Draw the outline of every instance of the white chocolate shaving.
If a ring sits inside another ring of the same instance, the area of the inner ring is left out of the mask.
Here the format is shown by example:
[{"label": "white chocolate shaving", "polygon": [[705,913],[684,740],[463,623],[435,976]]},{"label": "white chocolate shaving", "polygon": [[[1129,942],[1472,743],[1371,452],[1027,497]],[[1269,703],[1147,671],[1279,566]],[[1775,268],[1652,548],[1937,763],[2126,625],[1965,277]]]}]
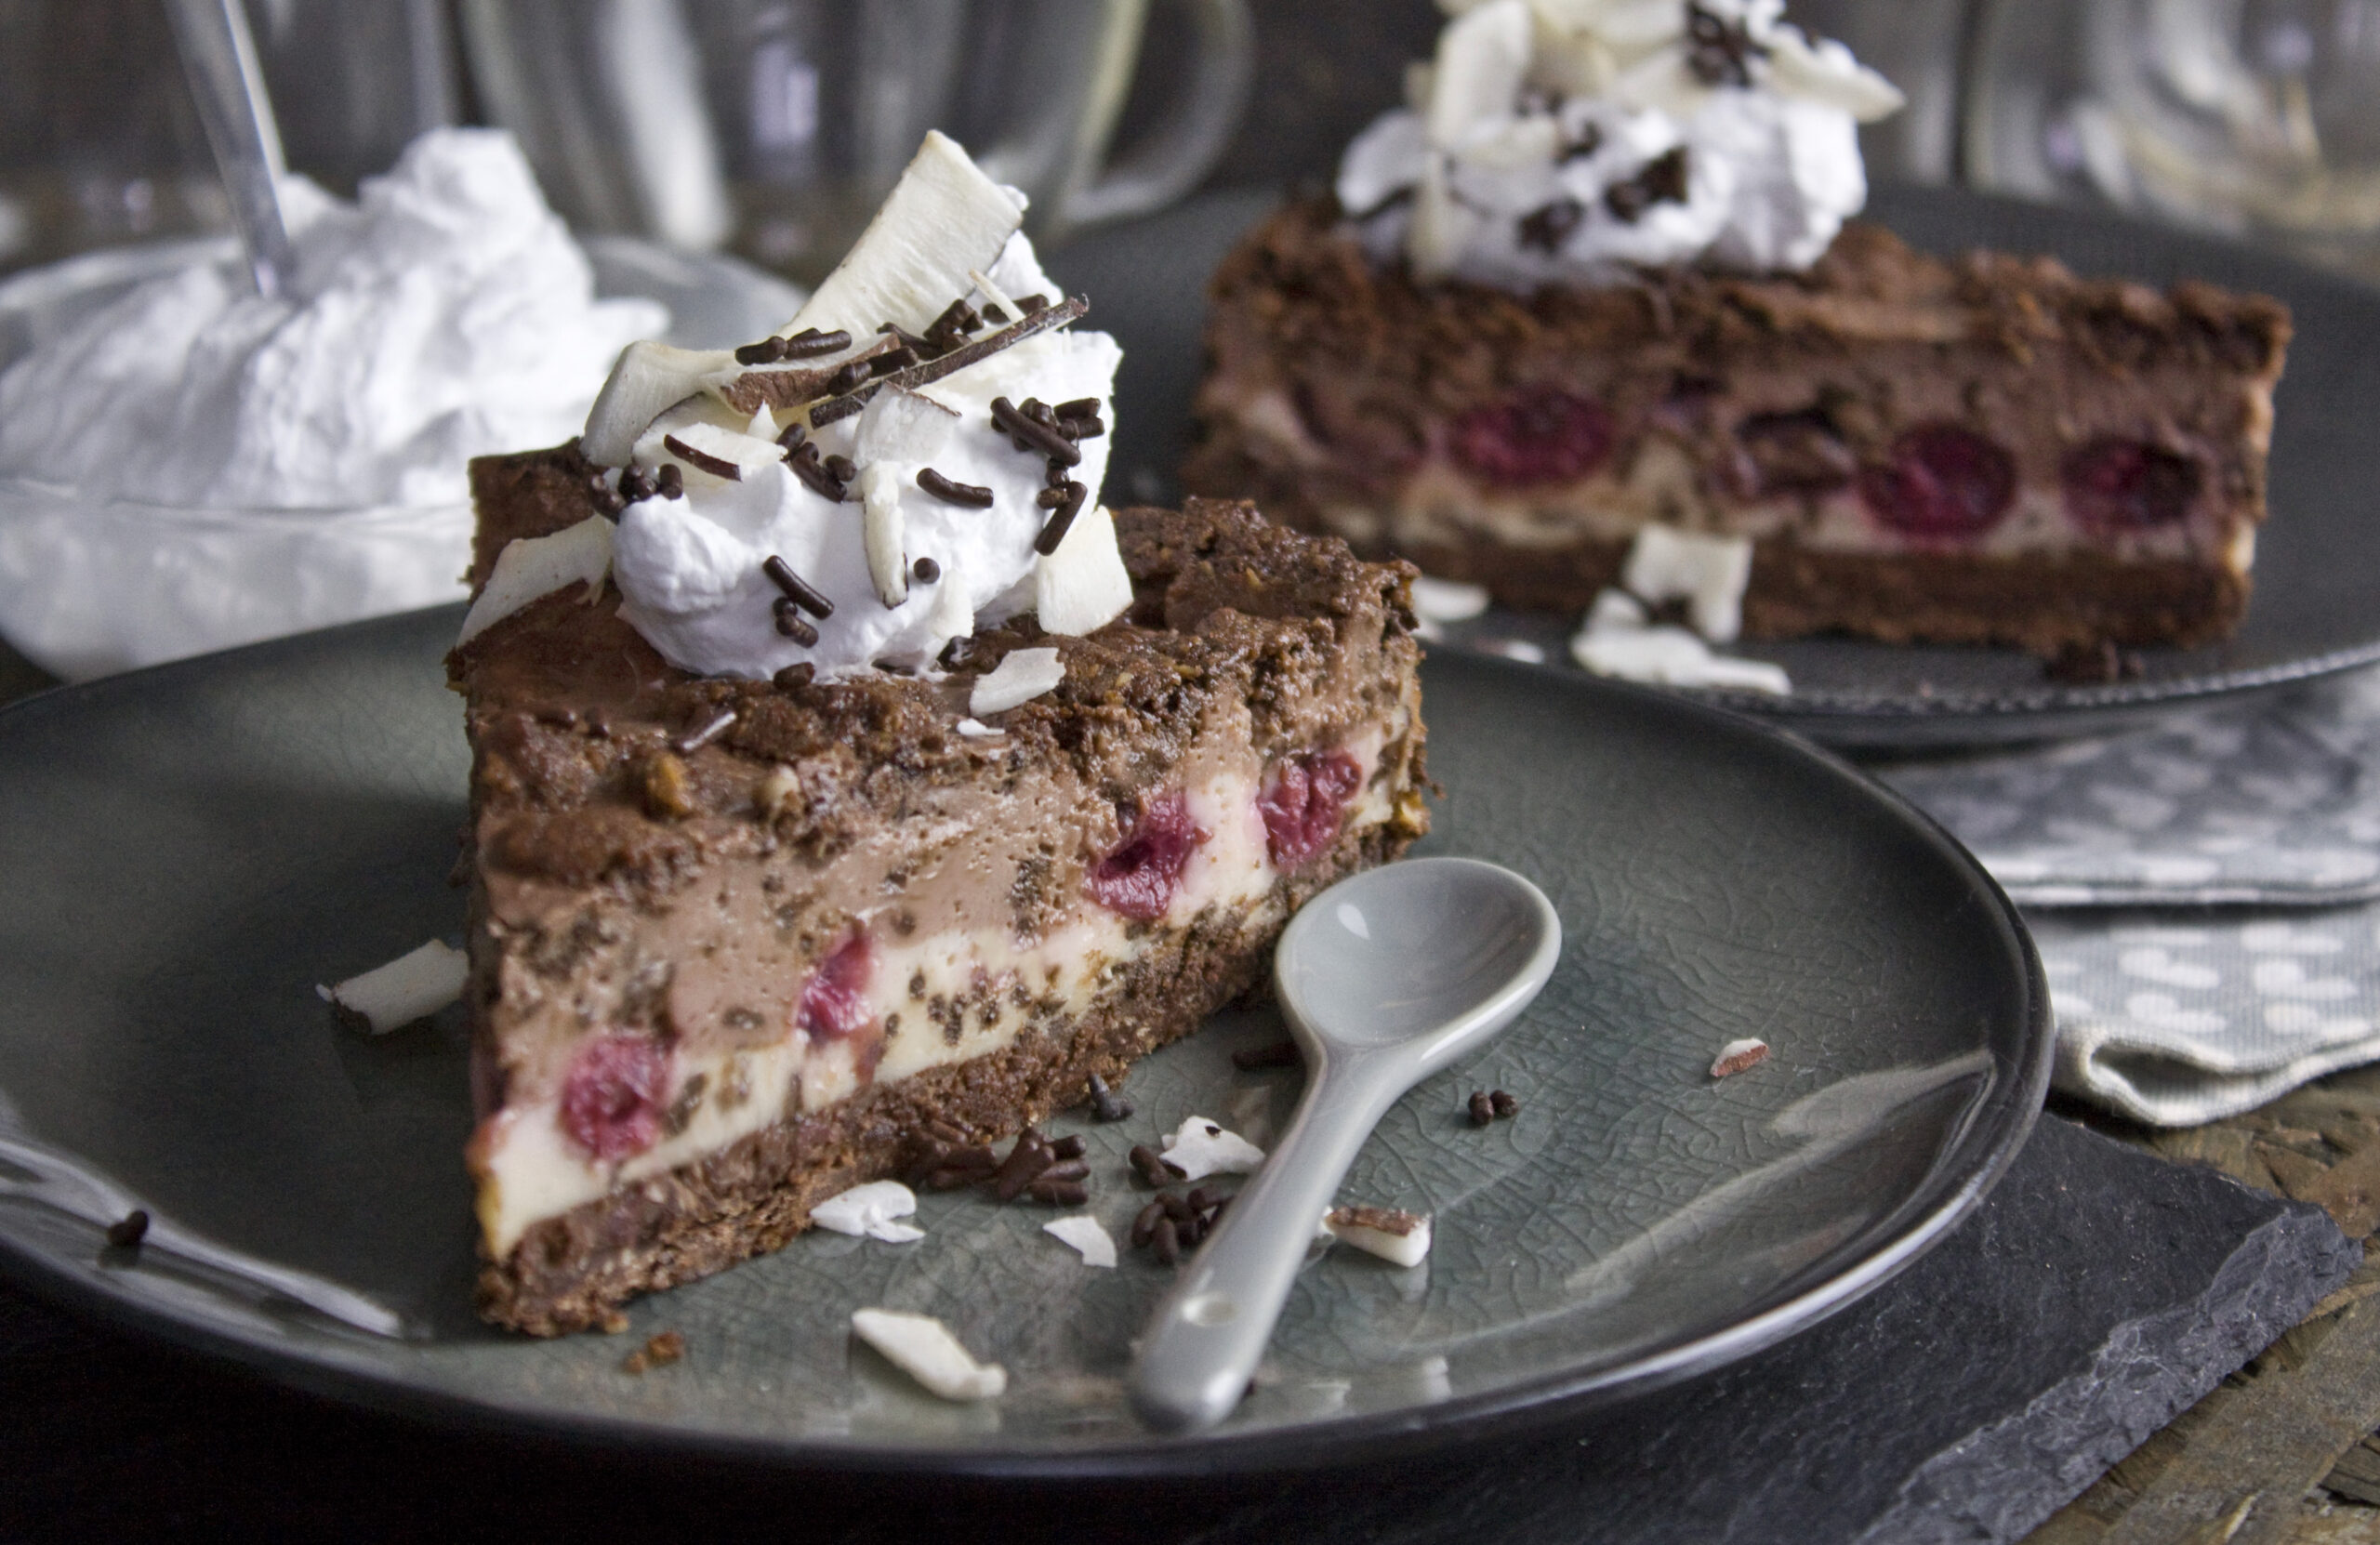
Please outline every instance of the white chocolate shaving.
[{"label": "white chocolate shaving", "polygon": [[870,1237],[891,1243],[912,1243],[926,1236],[922,1229],[896,1221],[915,1214],[917,1201],[910,1188],[895,1181],[881,1181],[855,1186],[816,1206],[812,1212],[812,1221],[820,1227],[847,1235]]},{"label": "white chocolate shaving", "polygon": [[434,938],[396,959],[330,986],[316,985],[317,996],[347,1013],[363,1019],[371,1035],[381,1035],[428,1016],[460,999],[469,972],[466,954]]},{"label": "white chocolate shaving", "polygon": [[1064,667],[1055,648],[1029,648],[1011,651],[994,670],[978,680],[971,692],[970,714],[977,718],[1006,711],[1056,688],[1064,679]]},{"label": "white chocolate shaving", "polygon": [[588,586],[589,601],[596,600],[612,567],[614,524],[601,516],[591,516],[577,524],[546,536],[516,539],[501,549],[485,586],[470,606],[456,640],[458,649],[492,625],[543,596],[581,582]]},{"label": "white chocolate shaving", "polygon": [[1043,1225],[1043,1230],[1078,1252],[1087,1267],[1114,1268],[1117,1263],[1117,1253],[1113,1238],[1095,1218],[1088,1214],[1078,1214],[1052,1221]]},{"label": "white chocolate shaving", "polygon": [[1251,1173],[1263,1163],[1264,1152],[1240,1136],[1204,1116],[1193,1115],[1185,1119],[1175,1132],[1163,1138],[1162,1157],[1189,1182],[1221,1173]]},{"label": "white chocolate shaving", "polygon": [[860,1309],[852,1314],[852,1327],[858,1337],[935,1395],[959,1403],[997,1398],[1006,1391],[1007,1372],[1000,1365],[977,1363],[945,1324],[932,1316],[879,1309]]}]

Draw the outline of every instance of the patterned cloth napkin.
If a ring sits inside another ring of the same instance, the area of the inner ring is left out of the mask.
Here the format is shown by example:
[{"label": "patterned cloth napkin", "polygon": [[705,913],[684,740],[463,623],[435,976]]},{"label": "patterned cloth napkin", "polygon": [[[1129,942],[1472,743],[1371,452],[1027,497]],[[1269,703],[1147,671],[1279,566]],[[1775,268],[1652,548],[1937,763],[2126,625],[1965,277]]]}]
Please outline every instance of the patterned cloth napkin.
[{"label": "patterned cloth napkin", "polygon": [[1872,772],[1947,825],[2023,907],[2044,961],[2058,1028],[2057,1087],[2157,1126],[2194,1125],[2253,1108],[2307,1080],[2344,1066],[2380,1059],[2380,669],[2275,696],[2175,716],[2137,731],[2024,750],[1878,766]]},{"label": "patterned cloth napkin", "polygon": [[2234,706],[2177,715],[2138,731],[2000,754],[1877,766],[1871,770],[1949,826],[2020,904],[2040,906],[2245,904],[2307,905],[2380,898],[2380,671],[2360,671],[2332,681]]}]

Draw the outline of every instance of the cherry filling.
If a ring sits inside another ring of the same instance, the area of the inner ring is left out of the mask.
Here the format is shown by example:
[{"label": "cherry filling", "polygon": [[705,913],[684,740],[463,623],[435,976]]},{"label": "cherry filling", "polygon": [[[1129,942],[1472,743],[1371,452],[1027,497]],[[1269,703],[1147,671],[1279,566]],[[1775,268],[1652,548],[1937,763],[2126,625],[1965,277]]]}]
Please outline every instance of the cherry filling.
[{"label": "cherry filling", "polygon": [[1362,782],[1364,772],[1355,759],[1343,751],[1301,753],[1283,761],[1257,799],[1257,808],[1266,831],[1268,853],[1275,866],[1286,870],[1299,866],[1331,845],[1340,834],[1348,802]]},{"label": "cherry filling", "polygon": [[1550,386],[1540,385],[1522,390],[1501,402],[1464,413],[1450,427],[1450,453],[1460,465],[1487,482],[1510,487],[1572,482],[1589,475],[1610,456],[1617,436],[1611,414],[1595,401]]},{"label": "cherry filling", "polygon": [[593,1038],[579,1051],[565,1080],[561,1100],[560,1119],[566,1135],[597,1160],[609,1162],[626,1158],[651,1147],[659,1138],[669,1076],[669,1056],[654,1040],[640,1036],[611,1034]]},{"label": "cherry filling", "polygon": [[1166,914],[1180,891],[1190,854],[1211,835],[1192,821],[1183,791],[1171,789],[1145,798],[1120,843],[1089,867],[1084,886],[1092,900],[1121,916],[1144,921],[1153,921]]},{"label": "cherry filling", "polygon": [[2014,498],[2016,468],[2009,454],[1990,441],[1954,424],[1934,423],[1909,429],[1893,442],[1886,465],[1871,465],[1860,470],[1857,483],[1863,503],[1881,524],[1910,535],[1936,539],[1958,539],[1979,535],[2004,517]]},{"label": "cherry filling", "polygon": [[804,985],[795,1010],[795,1026],[816,1040],[841,1040],[853,1037],[873,1021],[864,997],[875,965],[868,936],[855,931],[826,957]]},{"label": "cherry filling", "polygon": [[2136,440],[2103,437],[2068,455],[2061,469],[2066,505],[2075,522],[2103,535],[2146,531],[2180,523],[2197,502],[2202,482],[2200,468],[2193,459]]}]

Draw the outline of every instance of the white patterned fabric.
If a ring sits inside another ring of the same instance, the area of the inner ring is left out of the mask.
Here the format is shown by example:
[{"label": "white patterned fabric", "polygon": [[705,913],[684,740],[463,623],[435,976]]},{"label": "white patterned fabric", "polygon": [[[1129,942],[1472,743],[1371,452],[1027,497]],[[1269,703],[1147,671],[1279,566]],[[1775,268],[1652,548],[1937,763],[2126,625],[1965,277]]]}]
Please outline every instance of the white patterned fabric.
[{"label": "white patterned fabric", "polygon": [[2048,976],[2058,1035],[2056,1087],[2139,1120],[2160,1126],[2193,1125],[2250,1110],[2323,1073],[2380,1059],[2380,903],[2325,909],[2117,912],[2038,911],[2027,916]]},{"label": "white patterned fabric", "polygon": [[2146,1123],[2190,1126],[2252,1109],[2323,1073],[2380,1058],[2380,670],[2368,670],[2281,694],[2176,715],[2135,731],[2010,751],[1881,765],[1871,770],[1949,826],[2024,908],[2049,978],[2058,1036],[2056,1087]]},{"label": "white patterned fabric", "polygon": [[1871,771],[1944,823],[2020,904],[2039,907],[2230,904],[2320,905],[2380,898],[2380,671],[2367,670],[2283,694],[2174,716],[2140,730],[2010,752],[1874,766]]}]

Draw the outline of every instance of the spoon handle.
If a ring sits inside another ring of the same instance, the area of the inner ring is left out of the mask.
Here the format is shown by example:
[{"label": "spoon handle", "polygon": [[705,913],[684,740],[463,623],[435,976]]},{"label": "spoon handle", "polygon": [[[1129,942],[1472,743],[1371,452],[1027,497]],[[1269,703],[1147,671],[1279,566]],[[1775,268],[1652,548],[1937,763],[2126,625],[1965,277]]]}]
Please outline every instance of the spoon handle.
[{"label": "spoon handle", "polygon": [[1151,1428],[1173,1433],[1212,1426],[1234,1410],[1260,1360],[1321,1218],[1353,1159],[1374,1126],[1406,1086],[1383,1058],[1333,1058],[1314,1074],[1291,1123],[1266,1161],[1224,1211],[1215,1231],[1189,1261],[1153,1315],[1133,1368],[1130,1393],[1135,1410]]},{"label": "spoon handle", "polygon": [[195,103],[230,199],[258,295],[274,297],[294,271],[294,258],[278,201],[278,181],[284,171],[283,149],[252,37],[239,0],[167,0],[166,8]]}]

